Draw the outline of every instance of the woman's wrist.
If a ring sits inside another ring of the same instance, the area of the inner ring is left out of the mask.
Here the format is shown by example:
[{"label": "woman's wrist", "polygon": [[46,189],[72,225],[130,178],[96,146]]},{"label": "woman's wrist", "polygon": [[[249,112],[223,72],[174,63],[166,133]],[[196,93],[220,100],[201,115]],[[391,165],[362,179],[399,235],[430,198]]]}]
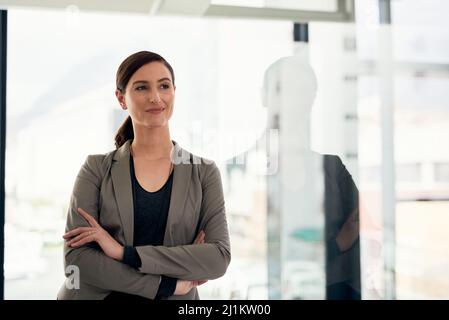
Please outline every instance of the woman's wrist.
[{"label": "woman's wrist", "polygon": [[116,260],[121,261],[119,262],[123,261],[124,253],[124,247],[120,245],[119,244],[117,251],[117,255]]}]

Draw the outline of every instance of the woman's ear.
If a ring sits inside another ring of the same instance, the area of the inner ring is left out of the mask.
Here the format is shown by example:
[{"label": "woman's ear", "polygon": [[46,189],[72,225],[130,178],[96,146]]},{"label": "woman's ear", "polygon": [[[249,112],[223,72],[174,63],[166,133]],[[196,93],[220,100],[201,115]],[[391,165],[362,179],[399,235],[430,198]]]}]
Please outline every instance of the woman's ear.
[{"label": "woman's ear", "polygon": [[124,96],[120,90],[116,89],[115,94],[119,103],[124,111],[125,109],[126,111],[127,107],[125,101],[125,100]]}]

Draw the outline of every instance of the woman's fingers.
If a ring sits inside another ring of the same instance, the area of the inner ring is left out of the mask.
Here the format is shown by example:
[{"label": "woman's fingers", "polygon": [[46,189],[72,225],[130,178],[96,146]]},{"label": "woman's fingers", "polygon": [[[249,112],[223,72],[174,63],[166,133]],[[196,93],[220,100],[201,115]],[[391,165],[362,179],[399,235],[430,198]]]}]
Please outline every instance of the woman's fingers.
[{"label": "woman's fingers", "polygon": [[194,244],[198,244],[198,243],[200,239],[201,231],[196,237],[193,243]]},{"label": "woman's fingers", "polygon": [[194,244],[200,244],[204,243],[205,237],[205,233],[202,229],[198,234],[194,242]]},{"label": "woman's fingers", "polygon": [[63,238],[66,239],[70,238],[84,232],[92,231],[92,228],[90,227],[79,227],[77,228],[72,230],[68,232],[63,235]]},{"label": "woman's fingers", "polygon": [[94,236],[94,231],[87,231],[80,234],[74,238],[68,241],[67,244],[69,246],[74,243],[76,243],[83,239],[84,238],[88,236]]},{"label": "woman's fingers", "polygon": [[78,212],[82,217],[86,219],[89,224],[93,227],[99,226],[96,220],[88,213],[81,208],[78,208]]},{"label": "woman's fingers", "polygon": [[175,290],[174,295],[184,295],[186,294],[192,289],[207,282],[207,280],[197,280],[199,281],[193,280],[177,280],[176,286]]},{"label": "woman's fingers", "polygon": [[89,223],[90,227],[79,227],[72,230],[71,230],[63,235],[63,238],[66,239],[76,236],[84,232],[93,231],[95,231],[93,229],[99,226],[96,220],[89,214],[81,208],[78,208],[78,213]]},{"label": "woman's fingers", "polygon": [[196,281],[184,280],[177,280],[177,282],[175,290],[174,295],[183,295],[187,294],[190,290],[196,286]]},{"label": "woman's fingers", "polygon": [[205,241],[205,232],[201,230],[200,233],[201,238],[200,239],[200,244],[204,243]]},{"label": "woman's fingers", "polygon": [[79,247],[90,242],[95,241],[94,236],[92,235],[88,235],[86,236],[80,240],[76,242],[71,243],[70,246],[71,247]]},{"label": "woman's fingers", "polygon": [[100,234],[97,235],[97,233],[103,230],[96,220],[91,215],[81,208],[76,209],[80,215],[88,222],[91,227],[79,227],[64,234],[63,237],[67,241],[67,245],[71,247],[79,247],[87,243],[91,242],[96,241]]}]

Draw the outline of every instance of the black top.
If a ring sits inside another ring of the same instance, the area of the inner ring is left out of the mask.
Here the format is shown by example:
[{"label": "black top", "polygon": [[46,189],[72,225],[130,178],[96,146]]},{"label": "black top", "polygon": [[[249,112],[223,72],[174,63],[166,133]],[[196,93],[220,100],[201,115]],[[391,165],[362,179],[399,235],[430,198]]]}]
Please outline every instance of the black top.
[{"label": "black top", "polygon": [[157,191],[153,192],[146,191],[138,182],[135,175],[132,157],[130,157],[130,163],[133,191],[134,213],[134,246],[140,246],[151,245],[155,246],[159,245],[163,245],[165,231],[170,203],[170,199],[173,180],[173,173],[171,173],[167,181],[163,187]]},{"label": "black top", "polygon": [[[134,211],[134,232],[133,247],[129,246],[125,246],[124,251],[123,263],[128,265],[137,269],[141,266],[141,261],[139,256],[135,247],[140,246],[152,245],[154,246],[163,245],[164,236],[167,222],[173,179],[173,171],[170,175],[167,181],[162,188],[154,192],[147,192],[139,183],[135,175],[134,164],[132,156],[130,154],[130,168],[132,187]],[[161,281],[156,297],[156,299],[173,295],[176,287],[177,279],[162,276]],[[128,294],[120,292],[113,292],[105,298],[108,300],[114,299],[127,300],[146,300],[145,298],[135,295]]]}]

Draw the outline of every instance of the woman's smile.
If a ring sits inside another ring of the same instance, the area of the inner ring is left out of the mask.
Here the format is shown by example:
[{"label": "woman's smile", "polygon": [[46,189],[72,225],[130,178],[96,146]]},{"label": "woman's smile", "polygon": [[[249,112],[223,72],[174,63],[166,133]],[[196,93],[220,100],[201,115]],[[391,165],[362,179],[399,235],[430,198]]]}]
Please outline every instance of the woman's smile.
[{"label": "woman's smile", "polygon": [[152,114],[158,114],[162,113],[165,109],[165,108],[160,107],[162,108],[152,108],[145,111],[146,112],[148,112]]}]

